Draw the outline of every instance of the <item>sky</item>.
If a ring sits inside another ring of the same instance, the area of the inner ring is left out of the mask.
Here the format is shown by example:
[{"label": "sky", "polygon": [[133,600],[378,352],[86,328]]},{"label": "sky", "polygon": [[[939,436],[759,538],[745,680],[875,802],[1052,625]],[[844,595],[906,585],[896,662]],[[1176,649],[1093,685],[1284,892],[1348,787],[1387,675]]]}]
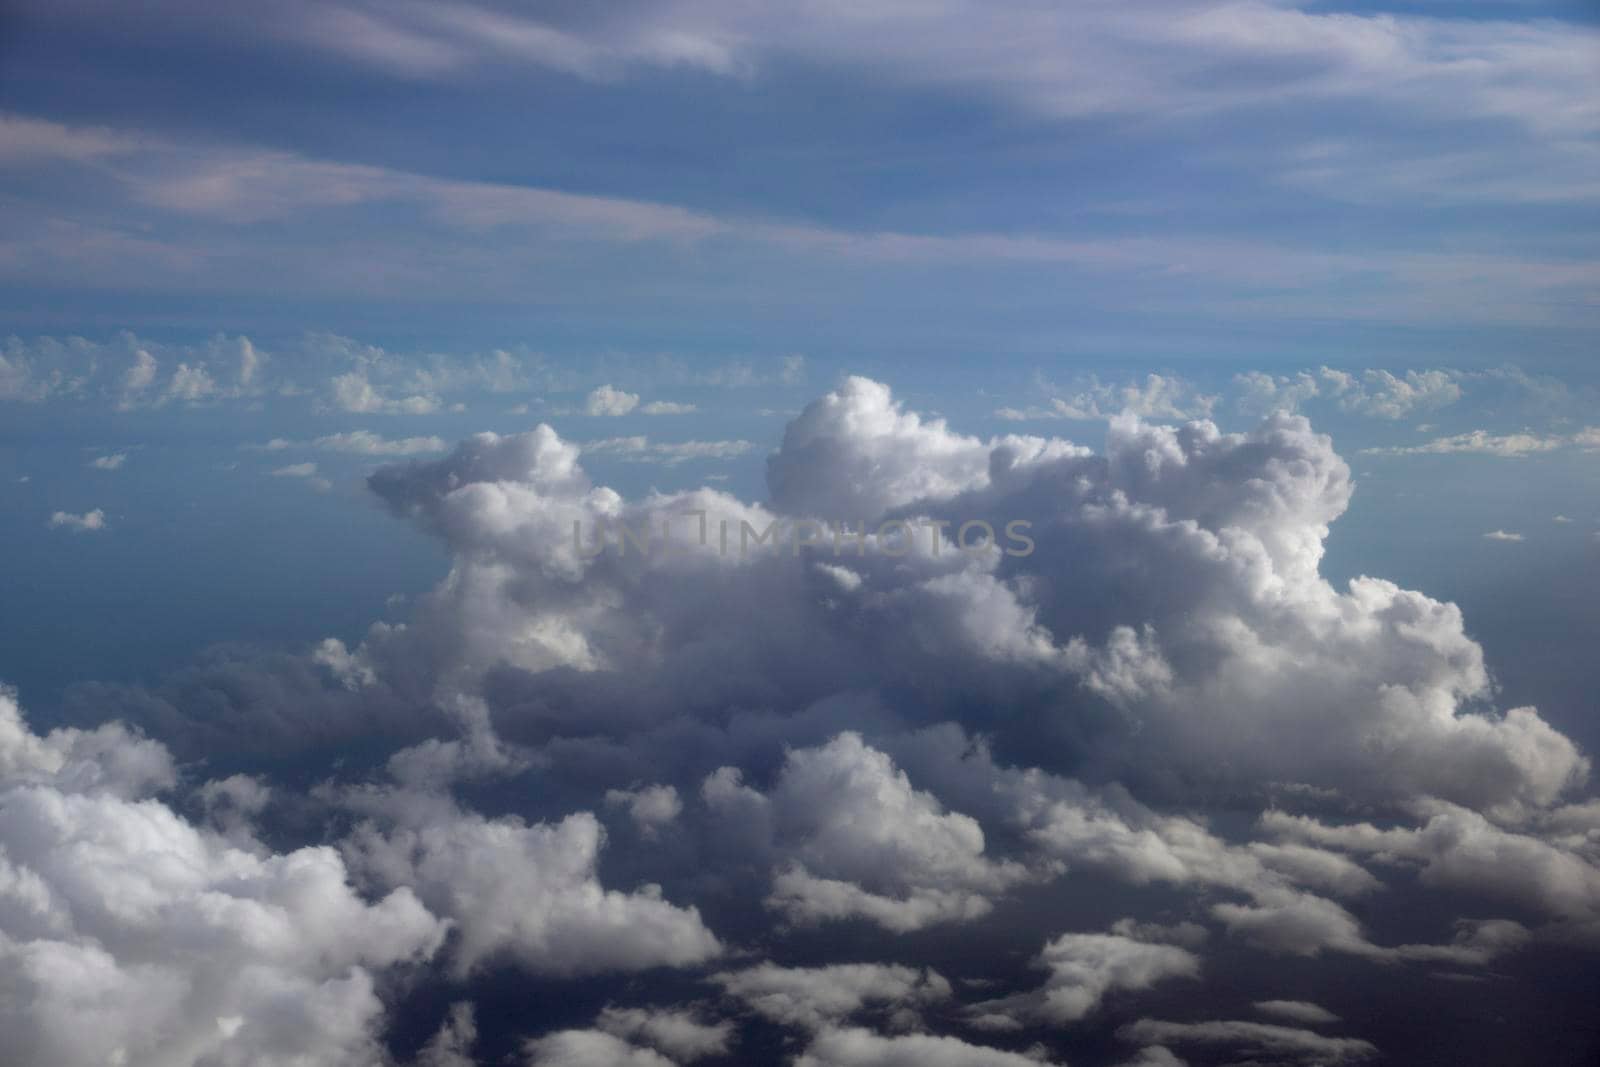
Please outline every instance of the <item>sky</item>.
[{"label": "sky", "polygon": [[1600,11],[1588,2],[733,3],[317,2],[0,2],[0,705],[0,1029],[19,1064],[640,1067],[736,1064],[1129,1067],[1600,1062],[1600,804],[1590,763],[1600,746],[1600,370]]}]

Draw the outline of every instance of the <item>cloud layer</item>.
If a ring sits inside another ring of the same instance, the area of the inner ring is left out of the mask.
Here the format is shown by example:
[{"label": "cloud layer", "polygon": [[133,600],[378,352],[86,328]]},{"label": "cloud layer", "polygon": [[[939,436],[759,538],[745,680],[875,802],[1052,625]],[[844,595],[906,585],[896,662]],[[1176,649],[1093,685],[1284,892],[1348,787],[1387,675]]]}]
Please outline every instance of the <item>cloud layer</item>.
[{"label": "cloud layer", "polygon": [[[40,1063],[464,1063],[514,1054],[533,1064],[725,1062],[772,1048],[794,1064],[1062,1063],[1078,1034],[1118,1046],[1113,1062],[1167,1064],[1224,1053],[1305,1064],[1362,1062],[1380,1047],[1311,995],[1289,996],[1251,979],[1250,963],[1471,978],[1549,945],[1600,946],[1600,815],[1586,793],[1588,759],[1533,708],[1497,709],[1484,655],[1455,606],[1369,576],[1336,588],[1319,573],[1325,539],[1353,493],[1348,466],[1304,417],[1275,410],[1246,433],[1112,414],[1099,447],[1032,435],[970,436],[906,408],[882,382],[849,377],[794,418],[768,463],[770,499],[754,503],[708,487],[629,499],[589,478],[581,448],[550,429],[471,436],[440,457],[388,463],[367,484],[387,509],[446,544],[452,569],[403,623],[377,623],[354,645],[330,638],[303,655],[212,661],[162,691],[97,688],[96,715],[143,723],[33,732],[9,692],[0,701],[0,975],[7,1031]],[[472,1004],[497,982],[581,990],[561,1013],[487,1017]],[[426,1041],[396,1042],[394,1004],[417,989],[450,1009]],[[386,457],[433,452],[432,442],[338,434],[306,446]],[[1436,921],[1392,920],[1391,902],[1442,901]],[[1213,974],[1235,975],[1242,997],[1210,993]]]}]

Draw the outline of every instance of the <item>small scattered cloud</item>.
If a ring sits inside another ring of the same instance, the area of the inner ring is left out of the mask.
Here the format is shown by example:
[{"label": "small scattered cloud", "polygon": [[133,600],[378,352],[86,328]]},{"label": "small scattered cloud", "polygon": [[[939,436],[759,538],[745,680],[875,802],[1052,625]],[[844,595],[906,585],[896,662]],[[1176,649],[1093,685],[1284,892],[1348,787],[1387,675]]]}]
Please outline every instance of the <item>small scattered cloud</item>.
[{"label": "small scattered cloud", "polygon": [[1420,371],[1407,371],[1401,376],[1382,369],[1366,370],[1358,374],[1322,367],[1319,372],[1325,394],[1336,398],[1341,410],[1388,420],[1397,420],[1417,411],[1438,409],[1456,403],[1462,396],[1459,374],[1454,371],[1437,369]]},{"label": "small scattered cloud", "polygon": [[1009,421],[1060,419],[1083,421],[1104,420],[1126,413],[1148,418],[1188,420],[1210,416],[1219,398],[1199,391],[1194,385],[1179,378],[1151,373],[1144,380],[1115,384],[1103,383],[1095,376],[1089,376],[1082,385],[1070,392],[1063,392],[1043,381],[1040,387],[1053,394],[1045,406],[1005,407],[995,410],[996,417]]},{"label": "small scattered cloud", "polygon": [[128,453],[120,452],[96,457],[88,464],[91,468],[104,471],[114,471],[122,467],[128,458]]},{"label": "small scattered cloud", "polygon": [[1294,412],[1305,402],[1319,395],[1320,388],[1318,379],[1309,372],[1301,371],[1291,376],[1271,374],[1259,371],[1249,371],[1235,376],[1233,382],[1236,392],[1235,405],[1241,412],[1254,415],[1263,415],[1274,412]]},{"label": "small scattered cloud", "polygon": [[154,381],[159,367],[158,361],[146,350],[141,348],[135,351],[133,363],[125,371],[122,377],[118,407],[126,409],[137,405],[141,397],[147,392]]},{"label": "small scattered cloud", "polygon": [[1293,1000],[1265,1000],[1255,1002],[1254,1007],[1261,1013],[1296,1022],[1311,1025],[1324,1025],[1336,1023],[1341,1021],[1339,1016],[1317,1004],[1305,1001]]},{"label": "small scattered cloud", "polygon": [[1523,534],[1516,532],[1510,532],[1499,529],[1483,534],[1484,539],[1502,542],[1521,542],[1526,539]]},{"label": "small scattered cloud", "polygon": [[317,464],[312,462],[295,463],[274,469],[269,474],[274,477],[305,479],[309,485],[320,492],[325,492],[332,488],[332,483],[318,474]]},{"label": "small scattered cloud", "polygon": [[585,402],[585,413],[591,416],[622,416],[631,412],[638,406],[640,398],[637,394],[619,390],[608,384],[604,384],[590,392]]},{"label": "small scattered cloud", "polygon": [[604,800],[607,807],[625,809],[643,837],[653,840],[664,827],[672,823],[682,812],[683,806],[676,789],[670,785],[651,785],[628,790],[612,789],[606,792]]},{"label": "small scattered cloud", "polygon": [[218,392],[218,385],[207,368],[202,365],[191,366],[185,363],[180,363],[175,370],[166,391],[166,397],[182,402],[196,403],[210,398]]},{"label": "small scattered cloud", "polygon": [[47,524],[51,528],[60,528],[75,532],[89,532],[107,529],[106,517],[102,509],[96,508],[81,514],[75,514],[63,511],[52,512]]},{"label": "small scattered cloud", "polygon": [[402,392],[397,395],[374,384],[364,369],[331,378],[330,391],[332,406],[339,410],[359,414],[387,414],[424,415],[433,413],[441,406],[438,397],[424,392]]},{"label": "small scattered cloud", "polygon": [[1173,1022],[1150,1019],[1141,1019],[1121,1028],[1117,1034],[1125,1040],[1154,1045],[1193,1044],[1225,1048],[1235,1052],[1248,1052],[1250,1062],[1286,1062],[1327,1067],[1364,1061],[1376,1056],[1379,1050],[1370,1042],[1356,1038],[1327,1036],[1299,1028],[1237,1020],[1216,1020],[1196,1022]]},{"label": "small scattered cloud", "polygon": [[664,401],[652,401],[639,408],[641,413],[647,415],[670,415],[695,413],[698,409],[695,404]]},{"label": "small scattered cloud", "polygon": [[402,438],[386,438],[370,431],[358,430],[320,437],[311,442],[312,447],[326,451],[369,456],[403,456],[441,452],[446,450],[447,444],[438,436],[417,436]]}]

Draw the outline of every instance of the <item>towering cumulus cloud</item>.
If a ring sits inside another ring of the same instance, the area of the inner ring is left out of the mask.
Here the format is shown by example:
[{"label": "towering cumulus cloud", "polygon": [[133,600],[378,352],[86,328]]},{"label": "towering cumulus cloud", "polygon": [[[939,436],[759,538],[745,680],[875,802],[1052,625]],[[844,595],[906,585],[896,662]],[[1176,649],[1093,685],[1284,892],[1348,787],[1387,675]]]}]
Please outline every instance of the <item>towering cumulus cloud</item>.
[{"label": "towering cumulus cloud", "polygon": [[[384,466],[368,482],[388,509],[446,542],[454,563],[405,624],[377,624],[353,647],[330,639],[305,656],[209,665],[154,693],[100,689],[107,711],[142,720],[160,742],[119,726],[31,734],[10,696],[0,702],[0,1013],[30,1062],[191,1064],[404,1062],[934,1064],[1270,1062],[1343,1064],[1377,1057],[1394,1033],[1352,1031],[1370,1019],[1319,987],[1319,972],[1389,981],[1400,994],[1445,975],[1466,987],[1532,952],[1600,952],[1600,817],[1581,752],[1530,708],[1498,709],[1489,671],[1456,606],[1369,576],[1336,588],[1319,573],[1325,540],[1353,494],[1349,467],[1303,417],[1274,413],[1246,434],[1114,417],[1101,450],[1043,436],[970,437],[904,409],[884,384],[852,377],[797,416],[768,462],[769,500],[754,503],[708,488],[628,499],[589,480],[575,447],[546,425],[519,436],[476,435],[441,459]],[[385,1029],[392,999],[420,991],[413,1003],[454,1004],[430,1038]],[[506,1013],[505,985],[567,990],[549,1007]],[[223,777],[173,763],[201,737]],[[248,744],[230,748],[218,722],[248,723]],[[272,778],[298,747],[300,787]]]},{"label": "towering cumulus cloud", "polygon": [[[707,489],[628,502],[584,478],[574,449],[545,428],[509,439],[480,434],[441,462],[382,470],[371,484],[396,511],[415,516],[450,541],[458,566],[402,645],[450,670],[574,668],[608,690],[608,708],[581,712],[658,722],[663,712],[767,703],[797,709],[833,693],[923,691],[929,699],[896,701],[891,713],[911,721],[946,718],[954,699],[981,702],[984,728],[1074,735],[1081,747],[1056,761],[1113,753],[1179,789],[1224,776],[1232,789],[1291,782],[1389,801],[1423,793],[1477,806],[1551,802],[1586,773],[1579,752],[1528,708],[1493,713],[1485,661],[1454,606],[1370,577],[1336,590],[1317,573],[1326,535],[1352,493],[1348,467],[1302,417],[1275,415],[1248,434],[1222,434],[1209,423],[1153,427],[1129,415],[1113,420],[1103,456],[1061,440],[1011,436],[981,442],[902,410],[883,384],[853,378],[798,416],[768,466],[773,502],[762,508]],[[1000,529],[1020,522],[1032,551],[1009,551]],[[1031,703],[1009,724],[1002,705],[1025,693]]]}]

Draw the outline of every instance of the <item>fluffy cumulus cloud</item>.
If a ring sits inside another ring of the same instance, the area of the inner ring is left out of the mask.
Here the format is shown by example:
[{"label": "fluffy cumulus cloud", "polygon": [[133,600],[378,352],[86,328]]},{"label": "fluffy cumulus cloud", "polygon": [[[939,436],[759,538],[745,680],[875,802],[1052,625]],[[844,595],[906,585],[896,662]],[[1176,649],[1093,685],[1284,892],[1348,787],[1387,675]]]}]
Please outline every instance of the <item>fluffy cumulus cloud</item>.
[{"label": "fluffy cumulus cloud", "polygon": [[381,1064],[387,1057],[378,1040],[386,1015],[378,980],[387,969],[428,958],[437,950],[446,929],[406,888],[369,901],[357,892],[337,851],[320,845],[277,854],[253,839],[237,841],[189,821],[154,795],[176,783],[165,749],[113,725],[91,732],[57,730],[42,736],[30,732],[11,693],[0,693],[0,987],[8,1054],[20,1062],[63,1064]]},{"label": "fluffy cumulus cloud", "polygon": [[624,808],[641,833],[647,837],[654,837],[662,827],[669,825],[681,814],[683,806],[675,788],[669,785],[654,785],[631,790],[611,789],[606,792],[605,801],[607,805]]},{"label": "fluffy cumulus cloud", "polygon": [[525,1063],[532,1067],[674,1067],[674,1062],[651,1049],[634,1046],[624,1040],[604,1032],[587,1030],[569,1030],[554,1033],[529,1041],[525,1049]]},{"label": "fluffy cumulus cloud", "polygon": [[601,1012],[592,1028],[560,1031],[527,1042],[524,1048],[525,1062],[534,1067],[669,1067],[727,1054],[734,1025],[728,1021],[709,1025],[688,1011],[608,1007]]},{"label": "fluffy cumulus cloud", "polygon": [[[1425,818],[1418,826],[1380,829],[1369,823],[1328,824],[1310,817],[1274,812],[1263,816],[1264,827],[1281,836],[1374,858],[1385,864],[1414,867],[1422,883],[1444,889],[1469,890],[1512,903],[1560,924],[1567,932],[1600,942],[1600,826],[1600,813],[1594,804],[1569,805],[1524,816],[1505,826],[1479,812],[1435,801],[1420,805]],[[1537,832],[1540,826],[1561,828],[1562,832]]]},{"label": "fluffy cumulus cloud", "polygon": [[515,815],[493,820],[456,810],[433,798],[368,794],[351,797],[354,807],[391,814],[398,825],[363,823],[344,846],[353,866],[367,879],[381,886],[412,887],[433,910],[454,920],[460,937],[452,946],[453,968],[461,975],[502,953],[530,971],[567,975],[697,963],[718,955],[721,946],[693,908],[679,908],[662,899],[660,887],[648,884],[628,893],[603,888],[595,871],[605,832],[592,813],[576,813],[554,824],[527,824]]},{"label": "fluffy cumulus cloud", "polygon": [[1143,990],[1167,978],[1193,978],[1199,974],[1200,958],[1183,946],[1151,943],[1116,932],[1104,934],[1066,934],[1046,944],[1037,963],[1051,973],[1042,989],[1003,1000],[975,1005],[976,1025],[1007,1029],[1018,1024],[1017,1016],[1044,1023],[1069,1024],[1095,1012],[1107,994],[1117,990]]},{"label": "fluffy cumulus cloud", "polygon": [[794,1062],[797,1067],[1035,1067],[1050,1062],[1041,1056],[1021,1054],[972,1044],[956,1037],[919,1034],[884,1036],[858,1027],[823,1030]]},{"label": "fluffy cumulus cloud", "polygon": [[644,1043],[685,1062],[726,1053],[734,1027],[728,1020],[711,1025],[690,1012],[681,1011],[607,1007],[597,1019],[597,1028],[616,1036]]},{"label": "fluffy cumulus cloud", "polygon": [[[1031,1064],[1062,1061],[1175,1065],[1183,1057],[1350,1063],[1377,1056],[1378,1038],[1343,1031],[1341,1000],[1259,981],[1260,971],[1381,975],[1395,983],[1515,966],[1523,954],[1594,944],[1600,925],[1600,854],[1586,757],[1532,707],[1499,708],[1486,659],[1456,606],[1373,576],[1334,585],[1320,573],[1325,540],[1353,494],[1349,470],[1328,439],[1279,401],[1246,433],[1119,408],[1086,443],[1031,435],[969,436],[906,408],[883,383],[851,377],[799,413],[768,460],[764,502],[705,487],[629,498],[590,479],[582,447],[549,428],[469,437],[440,457],[390,462],[367,482],[384,507],[445,544],[451,570],[407,617],[296,656],[208,665],[157,691],[93,690],[209,764],[176,770],[167,749],[119,727],[31,734],[14,715],[5,739],[4,932],[13,1029],[58,1062],[267,1063],[384,1061],[664,1064],[749,1058],[810,1064]],[[404,972],[450,1012],[415,1029],[413,1045],[378,1048]],[[1427,377],[1341,386],[1351,405],[1445,404],[1450,385]],[[549,1015],[473,1012],[509,982],[562,991]],[[351,433],[314,447],[390,456],[429,450]],[[262,745],[314,768],[291,784],[257,754]],[[35,943],[72,956],[72,969],[29,962]],[[1307,392],[1308,383],[1272,381],[1260,393]]]},{"label": "fluffy cumulus cloud", "polygon": [[936,971],[891,964],[834,964],[811,968],[787,968],[765,963],[748,969],[714,975],[712,980],[752,1011],[776,1023],[814,1031],[844,1022],[870,1009],[898,1020],[902,1027],[917,1024],[920,1009],[952,999],[951,983]]},{"label": "fluffy cumulus cloud", "polygon": [[747,791],[730,802],[725,788],[738,772],[725,767],[707,780],[706,799],[715,809],[732,810],[732,818],[758,816],[772,831],[774,848],[783,856],[767,905],[796,922],[815,922],[860,916],[897,931],[915,930],[931,923],[981,916],[991,908],[991,897],[1024,878],[1028,871],[1017,863],[995,862],[985,857],[983,830],[971,816],[945,811],[933,796],[916,790],[886,755],[865,745],[858,734],[846,732],[821,747],[790,752],[771,797]]},{"label": "fluffy cumulus cloud", "polygon": [[1317,376],[1303,370],[1293,375],[1275,375],[1259,371],[1249,371],[1235,376],[1233,383],[1235,390],[1235,404],[1242,412],[1255,415],[1264,415],[1276,411],[1293,412],[1302,404],[1321,394],[1321,383]]},{"label": "fluffy cumulus cloud", "polygon": [[638,394],[622,391],[608,384],[603,384],[589,393],[585,403],[585,413],[594,416],[622,416],[630,413],[638,406],[640,399]]},{"label": "fluffy cumulus cloud", "polygon": [[[1420,411],[1426,411],[1454,404],[1462,395],[1459,374],[1445,370],[1408,371],[1399,376],[1385,370],[1368,370],[1358,375],[1325,367],[1319,373],[1327,394],[1338,398],[1339,406],[1346,410],[1385,419],[1399,419]],[[1289,387],[1291,392],[1304,389],[1304,384],[1298,381]]]}]

